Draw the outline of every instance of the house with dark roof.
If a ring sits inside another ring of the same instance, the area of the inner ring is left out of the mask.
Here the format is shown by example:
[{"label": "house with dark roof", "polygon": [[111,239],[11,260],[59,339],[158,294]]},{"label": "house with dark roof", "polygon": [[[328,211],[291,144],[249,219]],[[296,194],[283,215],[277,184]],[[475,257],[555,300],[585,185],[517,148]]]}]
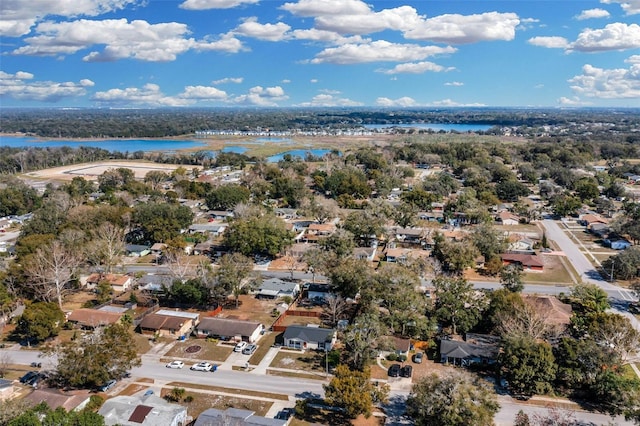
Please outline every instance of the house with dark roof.
[{"label": "house with dark roof", "polygon": [[501,258],[504,265],[517,264],[521,265],[524,270],[537,271],[544,271],[544,264],[541,258],[534,254],[509,253],[501,254]]},{"label": "house with dark roof", "polygon": [[440,341],[440,357],[442,363],[463,366],[468,366],[474,364],[491,364],[495,363],[499,352],[499,348],[496,340],[493,336],[479,335],[475,335],[467,334],[467,341],[449,340],[444,339]]},{"label": "house with dark roof", "polygon": [[288,422],[283,420],[258,416],[253,411],[234,408],[228,408],[225,410],[211,408],[202,412],[192,426],[285,426]]},{"label": "house with dark roof", "polygon": [[250,321],[240,320],[228,318],[206,317],[197,325],[195,332],[198,337],[211,337],[223,340],[229,340],[244,341],[252,343],[258,340],[264,327],[261,323]]},{"label": "house with dark roof", "polygon": [[118,396],[111,398],[104,402],[98,413],[104,417],[105,424],[109,426],[113,425],[130,426],[183,426],[188,424],[187,411],[186,407],[168,402],[164,399],[152,394],[145,394],[141,396]]},{"label": "house with dark roof", "polygon": [[160,310],[156,312],[145,316],[138,326],[142,334],[151,335],[158,334],[162,336],[178,336],[189,335],[199,321],[199,314],[190,312],[166,310]]},{"label": "house with dark roof", "polygon": [[300,284],[294,282],[282,280],[278,278],[271,278],[263,281],[257,291],[256,297],[274,299],[281,297],[290,296],[293,300],[300,293]]},{"label": "house with dark roof", "polygon": [[295,349],[306,349],[331,350],[336,340],[336,330],[314,326],[308,326],[292,325],[287,327],[283,335],[284,342],[284,346]]},{"label": "house with dark roof", "polygon": [[166,274],[146,274],[138,279],[138,287],[142,290],[153,292],[159,292],[164,290],[164,288],[169,288],[172,286],[174,278],[172,275]]}]

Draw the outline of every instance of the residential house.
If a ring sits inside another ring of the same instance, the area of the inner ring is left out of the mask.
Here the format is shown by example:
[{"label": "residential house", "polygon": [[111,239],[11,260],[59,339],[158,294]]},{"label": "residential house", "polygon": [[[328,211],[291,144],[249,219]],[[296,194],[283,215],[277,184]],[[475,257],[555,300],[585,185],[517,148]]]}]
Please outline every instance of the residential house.
[{"label": "residential house", "polygon": [[534,240],[528,237],[517,234],[510,236],[509,241],[510,241],[508,249],[511,252],[521,253],[525,253],[534,254],[534,247],[536,243]]},{"label": "residential house", "polygon": [[324,283],[309,283],[305,285],[303,296],[307,299],[319,301],[326,301],[332,297],[335,297],[335,293],[332,291],[332,287],[328,284]]},{"label": "residential house", "polygon": [[274,211],[275,215],[286,220],[289,220],[294,219],[298,217],[297,213],[297,209],[289,208],[276,208]]},{"label": "residential house", "polygon": [[295,299],[300,292],[300,287],[299,283],[283,280],[276,278],[269,278],[271,279],[264,280],[257,291],[256,297],[261,298],[268,298],[273,299],[287,296]]},{"label": "residential house", "polygon": [[353,258],[360,260],[364,260],[370,262],[374,261],[377,251],[377,247],[356,247],[353,251]]},{"label": "residential house", "polygon": [[77,325],[85,329],[93,329],[100,326],[104,326],[114,324],[120,321],[124,314],[110,311],[85,308],[74,309],[68,316],[66,320]]},{"label": "residential house", "polygon": [[592,223],[589,227],[589,232],[590,232],[596,236],[602,238],[608,234],[610,230],[608,224],[596,222],[597,223]]},{"label": "residential house", "polygon": [[223,235],[227,227],[227,223],[205,223],[201,224],[193,224],[189,226],[188,231],[190,233],[199,233],[208,234],[214,237],[217,237]]},{"label": "residential house", "polygon": [[264,329],[263,325],[257,322],[233,319],[229,318],[205,317],[198,325],[195,332],[197,337],[211,337],[223,340],[227,340],[244,341],[252,343],[258,340],[261,334]]},{"label": "residential house", "polygon": [[162,336],[182,336],[190,334],[191,332],[199,322],[199,314],[190,312],[167,310],[163,309],[151,314],[145,316],[140,323],[139,327],[142,334],[153,335],[158,334]]},{"label": "residential house", "polygon": [[418,212],[417,217],[418,215],[418,219],[423,220],[430,222],[434,222],[443,223],[444,221],[444,216],[442,211],[432,211],[428,212]]},{"label": "residential house", "polygon": [[330,351],[336,340],[336,330],[314,326],[308,326],[292,325],[287,327],[283,335],[284,342],[284,346],[295,349],[316,349]]},{"label": "residential house", "polygon": [[410,228],[393,227],[386,229],[392,237],[392,239],[400,243],[410,246],[416,246],[420,247],[425,244],[426,238],[429,233],[428,229],[422,228]]},{"label": "residential house", "polygon": [[158,292],[162,291],[166,288],[171,288],[174,278],[173,276],[166,274],[146,274],[138,279],[138,285],[139,289],[148,291],[153,292]]},{"label": "residential house", "polygon": [[167,244],[163,243],[154,243],[150,248],[151,255],[152,254],[158,256],[160,256],[167,247]]},{"label": "residential house", "polygon": [[440,342],[440,349],[441,363],[462,366],[469,366],[473,364],[494,364],[500,351],[496,339],[492,336],[467,334],[467,341],[451,340],[442,339]]},{"label": "residential house", "polygon": [[600,215],[591,213],[581,214],[578,220],[580,224],[587,227],[589,230],[593,224],[598,223],[608,225],[608,220]]},{"label": "residential house", "polygon": [[183,426],[188,424],[187,411],[186,407],[168,402],[164,399],[153,394],[145,394],[141,396],[117,396],[106,400],[98,412],[104,419],[107,426],[115,425],[128,426]]},{"label": "residential house", "polygon": [[11,225],[11,220],[7,219],[0,219],[0,230],[4,230],[8,229]]},{"label": "residential house", "polygon": [[325,223],[321,224],[317,223],[311,223],[308,227],[304,238],[308,241],[312,242],[316,241],[322,237],[328,236],[332,234],[336,231],[336,225],[332,223]]},{"label": "residential house", "polygon": [[45,388],[43,389],[37,389],[27,395],[24,399],[30,406],[34,406],[44,402],[53,410],[54,410],[60,407],[68,411],[83,409],[88,403],[91,395],[89,391],[83,390],[65,392],[58,389]]},{"label": "residential house", "polygon": [[524,270],[533,271],[544,271],[544,264],[541,258],[534,254],[507,253],[501,255],[502,260],[504,265],[518,264],[522,266]]},{"label": "residential house", "polygon": [[394,345],[396,355],[401,355],[407,357],[411,348],[411,343],[410,339],[401,338],[394,336],[392,336],[392,340]]},{"label": "residential house", "polygon": [[150,246],[145,245],[127,244],[125,246],[125,253],[127,256],[134,257],[141,257],[146,256],[146,255],[151,253]]},{"label": "residential house", "polygon": [[572,309],[571,305],[560,301],[557,297],[548,295],[541,295],[525,294],[522,298],[524,302],[531,306],[544,317],[544,320],[547,324],[564,328],[571,324]]},{"label": "residential house", "polygon": [[234,408],[228,408],[224,411],[219,409],[211,408],[202,412],[193,424],[193,426],[277,426],[284,426],[288,424],[288,420],[283,420],[258,416],[253,411]]},{"label": "residential house", "polygon": [[498,222],[502,225],[507,226],[511,226],[518,225],[520,222],[520,217],[510,212],[505,210],[498,213],[496,218]]},{"label": "residential house", "polygon": [[215,220],[225,220],[225,219],[233,217],[233,212],[229,211],[210,211],[206,214],[212,219]]},{"label": "residential house", "polygon": [[95,289],[100,282],[104,281],[108,282],[111,286],[112,290],[117,293],[121,293],[126,291],[130,289],[133,284],[133,280],[131,276],[123,274],[108,274],[94,273],[89,276],[86,281],[86,285],[87,289]]},{"label": "residential house", "polygon": [[385,261],[391,263],[405,263],[410,257],[411,253],[411,249],[401,248],[393,248],[389,247],[384,251],[385,257]]}]

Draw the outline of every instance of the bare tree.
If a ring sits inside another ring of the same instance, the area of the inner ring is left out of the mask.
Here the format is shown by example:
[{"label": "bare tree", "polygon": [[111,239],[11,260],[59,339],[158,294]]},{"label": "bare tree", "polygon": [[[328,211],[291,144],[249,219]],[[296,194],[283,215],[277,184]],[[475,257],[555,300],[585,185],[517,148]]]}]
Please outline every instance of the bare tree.
[{"label": "bare tree", "polygon": [[167,249],[166,256],[167,261],[166,264],[172,276],[177,279],[184,280],[191,276],[194,267],[196,267],[196,262],[194,257],[188,255],[180,248]]},{"label": "bare tree", "polygon": [[13,359],[10,354],[6,352],[2,352],[1,354],[0,352],[0,378],[4,378],[8,371],[11,364],[13,364]]},{"label": "bare tree", "polygon": [[58,241],[54,241],[40,248],[39,248],[24,267],[26,274],[29,278],[29,284],[39,299],[48,302],[56,300],[61,309],[63,297],[67,291],[67,286],[69,282],[74,275],[81,262],[81,257],[71,247],[67,247]]},{"label": "bare tree", "polygon": [[111,273],[113,268],[119,261],[121,256],[124,251],[125,243],[125,229],[109,222],[105,222],[99,226],[95,232],[95,236],[90,245],[92,254],[95,258],[95,260],[106,267],[106,272]]},{"label": "bare tree", "polygon": [[348,310],[348,306],[345,299],[340,296],[329,296],[326,300],[321,317],[324,322],[331,327],[335,327],[340,320],[344,319],[346,311]]},{"label": "bare tree", "polygon": [[548,305],[537,299],[527,299],[521,304],[515,304],[509,311],[498,314],[498,331],[503,336],[527,336],[533,339],[551,339],[559,337],[565,331],[565,326],[554,322],[550,320],[552,313],[552,308]]},{"label": "bare tree", "polygon": [[290,274],[290,279],[293,280],[294,278],[294,272],[300,268],[303,264],[300,257],[294,255],[291,251],[287,251],[283,259],[285,263],[286,267]]}]

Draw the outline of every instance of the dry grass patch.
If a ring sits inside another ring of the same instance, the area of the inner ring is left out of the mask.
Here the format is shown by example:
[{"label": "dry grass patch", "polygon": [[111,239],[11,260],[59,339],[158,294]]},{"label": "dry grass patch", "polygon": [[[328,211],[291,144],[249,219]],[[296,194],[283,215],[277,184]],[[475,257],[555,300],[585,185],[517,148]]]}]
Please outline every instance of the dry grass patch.
[{"label": "dry grass patch", "polygon": [[286,377],[290,377],[303,379],[318,380],[326,380],[327,378],[324,373],[318,373],[314,374],[289,371],[284,371],[269,369],[267,369],[267,374],[273,376]]},{"label": "dry grass patch", "polygon": [[[181,402],[180,404],[186,407],[188,414],[194,418],[198,416],[204,411],[210,408],[214,408],[222,410],[229,408],[234,408],[252,411],[259,416],[265,416],[273,403],[268,401],[249,399],[238,397],[234,397],[223,395],[215,395],[203,393],[187,391],[185,397],[192,397],[191,402]],[[171,392],[172,388],[163,388],[161,392],[162,397]]]},{"label": "dry grass patch", "polygon": [[143,390],[148,389],[148,386],[147,386],[140,384],[129,384],[125,389],[121,391],[118,395],[126,396],[130,396],[135,394]]},{"label": "dry grass patch", "polygon": [[[164,356],[166,358],[173,357],[196,361],[213,361],[224,362],[233,350],[233,346],[227,345],[220,345],[216,342],[208,341],[204,339],[189,339],[189,340],[177,342]],[[191,353],[186,351],[187,349],[194,346],[200,346],[200,350]]]},{"label": "dry grass patch", "polygon": [[319,372],[325,372],[325,353],[313,351],[297,352],[281,350],[275,357],[270,366],[273,368],[281,368],[306,372],[312,371]]},{"label": "dry grass patch", "polygon": [[248,360],[249,364],[256,365],[262,360],[269,350],[274,344],[277,336],[282,333],[268,332],[260,338],[258,342],[257,341],[258,346],[255,352],[251,356]]},{"label": "dry grass patch", "polygon": [[278,303],[274,300],[258,299],[251,295],[244,295],[244,294],[239,297],[239,305],[236,309],[235,303],[235,299],[229,301],[224,307],[222,311],[217,317],[222,318],[229,318],[243,320],[255,321],[268,326],[273,323],[274,319],[271,315],[271,313]]},{"label": "dry grass patch", "polygon": [[165,386],[175,387],[179,387],[187,389],[196,389],[229,394],[238,394],[260,398],[265,398],[279,400],[288,400],[288,396],[283,394],[255,391],[217,386],[194,384],[196,383],[176,382],[170,382]]}]

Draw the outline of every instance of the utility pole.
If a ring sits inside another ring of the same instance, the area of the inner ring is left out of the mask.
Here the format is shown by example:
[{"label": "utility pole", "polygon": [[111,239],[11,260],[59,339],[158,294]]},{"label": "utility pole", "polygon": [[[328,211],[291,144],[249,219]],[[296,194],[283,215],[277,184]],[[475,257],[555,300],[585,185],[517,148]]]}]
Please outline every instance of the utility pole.
[{"label": "utility pole", "polygon": [[614,282],[614,265],[615,261],[616,260],[612,259],[611,270],[610,279],[611,277],[611,282]]}]

